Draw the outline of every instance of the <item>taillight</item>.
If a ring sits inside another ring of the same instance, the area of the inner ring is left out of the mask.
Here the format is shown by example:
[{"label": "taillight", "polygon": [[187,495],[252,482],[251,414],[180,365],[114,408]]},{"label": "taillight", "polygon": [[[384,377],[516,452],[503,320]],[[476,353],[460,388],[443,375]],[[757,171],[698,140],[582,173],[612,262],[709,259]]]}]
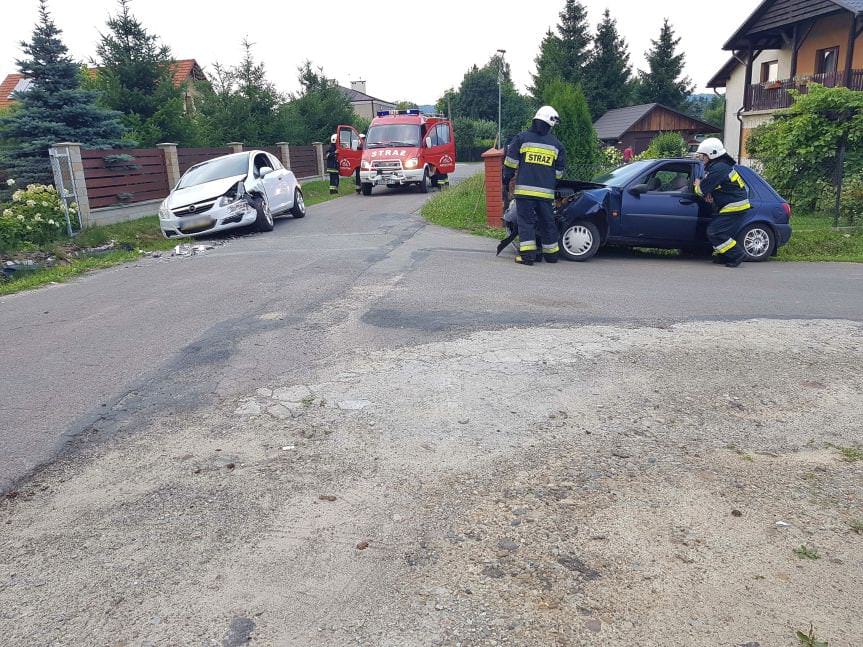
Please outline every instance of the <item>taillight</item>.
[{"label": "taillight", "polygon": [[788,203],[783,203],[783,208],[788,219],[790,222],[790,220],[792,216],[792,208],[790,204]]}]

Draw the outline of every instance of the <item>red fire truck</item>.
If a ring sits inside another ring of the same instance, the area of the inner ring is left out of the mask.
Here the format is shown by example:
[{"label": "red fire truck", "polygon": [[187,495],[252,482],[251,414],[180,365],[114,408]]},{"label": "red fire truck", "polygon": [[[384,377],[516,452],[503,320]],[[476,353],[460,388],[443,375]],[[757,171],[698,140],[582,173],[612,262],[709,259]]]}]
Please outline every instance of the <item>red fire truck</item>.
[{"label": "red fire truck", "polygon": [[[423,194],[431,187],[448,184],[449,174],[455,171],[456,159],[455,141],[451,122],[442,116],[421,114],[417,109],[380,112],[372,122],[366,135],[364,148],[359,151],[359,136],[351,126],[339,126],[339,161],[342,176],[351,176],[359,163],[363,195],[370,196],[375,185],[383,185],[391,187],[402,185],[416,185]],[[354,137],[358,143],[354,147]]]}]

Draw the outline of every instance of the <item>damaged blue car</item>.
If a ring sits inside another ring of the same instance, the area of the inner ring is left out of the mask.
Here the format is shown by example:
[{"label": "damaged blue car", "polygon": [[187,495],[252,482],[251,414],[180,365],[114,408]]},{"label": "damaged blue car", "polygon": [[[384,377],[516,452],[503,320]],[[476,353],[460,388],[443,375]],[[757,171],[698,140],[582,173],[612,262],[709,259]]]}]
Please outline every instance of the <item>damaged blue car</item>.
[{"label": "damaged blue car", "polygon": [[[705,174],[700,161],[687,159],[639,160],[618,168],[589,182],[563,180],[558,183],[555,215],[560,233],[561,255],[568,260],[585,261],[594,256],[601,247],[606,245],[674,249],[695,254],[709,254],[712,250],[706,236],[706,229],[712,217],[712,207],[696,197],[692,182]],[[738,170],[749,188],[752,209],[741,217],[736,238],[744,251],[748,261],[766,261],[791,238],[791,206],[764,179],[747,167],[737,166]]]}]

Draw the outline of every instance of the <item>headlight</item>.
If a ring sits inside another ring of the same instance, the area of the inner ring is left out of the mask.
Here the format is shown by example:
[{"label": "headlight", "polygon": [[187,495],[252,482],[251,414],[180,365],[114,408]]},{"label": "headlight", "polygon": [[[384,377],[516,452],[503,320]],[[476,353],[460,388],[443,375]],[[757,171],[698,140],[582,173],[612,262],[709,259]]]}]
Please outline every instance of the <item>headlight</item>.
[{"label": "headlight", "polygon": [[216,205],[217,208],[222,208],[234,203],[244,198],[245,196],[245,186],[241,180],[224,195],[217,200]]},{"label": "headlight", "polygon": [[405,166],[406,169],[415,169],[420,161],[416,158],[411,158],[406,161]]},{"label": "headlight", "polygon": [[369,170],[371,169],[371,165],[370,161],[363,159],[361,162],[361,168],[364,170]]},{"label": "headlight", "polygon": [[219,208],[225,207],[236,202],[239,198],[233,195],[224,195],[217,200],[216,206]]},{"label": "headlight", "polygon": [[167,206],[167,200],[160,205],[159,212],[159,218],[162,220],[166,220],[171,218],[172,214]]}]

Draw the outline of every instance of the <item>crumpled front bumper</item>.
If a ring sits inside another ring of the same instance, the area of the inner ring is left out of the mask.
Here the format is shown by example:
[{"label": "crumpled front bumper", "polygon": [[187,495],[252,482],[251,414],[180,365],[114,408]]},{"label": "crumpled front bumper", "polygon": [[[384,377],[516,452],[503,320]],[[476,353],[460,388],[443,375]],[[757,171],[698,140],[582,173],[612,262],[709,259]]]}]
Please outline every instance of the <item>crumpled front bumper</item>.
[{"label": "crumpled front bumper", "polygon": [[178,217],[172,214],[166,218],[160,216],[160,227],[163,234],[166,238],[186,238],[250,225],[255,222],[257,215],[256,209],[243,199],[225,207],[214,207],[207,211],[197,214]]}]

